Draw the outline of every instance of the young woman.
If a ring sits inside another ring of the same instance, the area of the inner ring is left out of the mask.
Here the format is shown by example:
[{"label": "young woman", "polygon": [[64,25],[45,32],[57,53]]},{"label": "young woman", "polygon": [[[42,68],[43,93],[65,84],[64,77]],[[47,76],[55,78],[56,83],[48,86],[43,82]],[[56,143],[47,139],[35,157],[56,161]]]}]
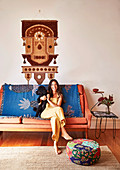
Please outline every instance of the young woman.
[{"label": "young woman", "polygon": [[[63,100],[63,96],[61,92],[61,90],[59,84],[56,79],[52,79],[49,84],[48,87],[49,94],[47,96],[47,100],[48,102],[44,111],[42,112],[41,117],[42,118],[50,118],[52,130],[52,138],[54,141],[54,147],[56,154],[60,154],[62,150],[58,149],[58,144],[60,129],[61,131],[61,136],[67,140],[72,140],[72,137],[68,135],[68,133],[66,131],[64,125],[65,127],[65,118],[63,110],[60,106],[61,106]],[[46,100],[46,96],[44,96],[39,99],[43,100]]]}]

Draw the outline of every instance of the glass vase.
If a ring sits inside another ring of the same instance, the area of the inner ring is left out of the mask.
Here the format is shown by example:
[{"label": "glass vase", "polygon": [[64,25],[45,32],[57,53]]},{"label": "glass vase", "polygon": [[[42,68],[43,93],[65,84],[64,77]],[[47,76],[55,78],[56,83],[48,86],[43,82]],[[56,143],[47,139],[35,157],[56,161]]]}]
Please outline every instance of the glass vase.
[{"label": "glass vase", "polygon": [[110,106],[107,106],[107,114],[110,114]]}]

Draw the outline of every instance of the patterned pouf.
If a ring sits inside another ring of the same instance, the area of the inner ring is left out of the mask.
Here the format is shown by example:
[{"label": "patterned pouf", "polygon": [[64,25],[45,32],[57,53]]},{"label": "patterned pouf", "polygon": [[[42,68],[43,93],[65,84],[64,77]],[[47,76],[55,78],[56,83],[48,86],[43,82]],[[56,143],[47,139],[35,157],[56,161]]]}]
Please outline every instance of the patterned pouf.
[{"label": "patterned pouf", "polygon": [[99,160],[101,152],[100,153],[100,148],[98,143],[95,141],[87,139],[75,139],[77,140],[70,141],[67,143],[66,150],[68,156],[71,162],[72,161],[74,163],[81,165],[89,165],[93,164],[97,161]]}]

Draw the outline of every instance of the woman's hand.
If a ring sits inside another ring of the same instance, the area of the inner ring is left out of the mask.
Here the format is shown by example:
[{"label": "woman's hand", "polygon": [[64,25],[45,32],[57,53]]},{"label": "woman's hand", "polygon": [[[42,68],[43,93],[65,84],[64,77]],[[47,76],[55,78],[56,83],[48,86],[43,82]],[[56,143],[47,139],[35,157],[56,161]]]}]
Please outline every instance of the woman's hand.
[{"label": "woman's hand", "polygon": [[40,100],[44,100],[43,101],[47,99],[48,98],[44,95],[45,96],[40,97]]},{"label": "woman's hand", "polygon": [[50,94],[47,94],[47,100],[50,100]]}]

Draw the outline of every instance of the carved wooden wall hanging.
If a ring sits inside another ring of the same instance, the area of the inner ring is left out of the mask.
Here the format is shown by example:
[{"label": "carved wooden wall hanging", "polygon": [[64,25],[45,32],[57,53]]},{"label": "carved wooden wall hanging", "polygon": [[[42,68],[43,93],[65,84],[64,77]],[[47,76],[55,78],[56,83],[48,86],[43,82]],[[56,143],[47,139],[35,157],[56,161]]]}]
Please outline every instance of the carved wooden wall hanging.
[{"label": "carved wooden wall hanging", "polygon": [[54,64],[56,64],[56,59],[58,55],[59,54],[54,54],[54,48],[57,44],[56,41],[58,37],[57,26],[57,21],[55,20],[22,20],[22,32],[23,46],[25,46],[25,54],[22,54],[24,60],[23,63],[26,64],[26,59],[32,65],[30,66],[22,66],[22,73],[25,73],[25,77],[28,82],[28,83],[32,76],[32,72],[34,74],[34,78],[38,84],[40,84],[44,81],[45,77],[46,72],[47,73],[49,79],[53,79],[55,74],[55,73],[59,73],[57,71],[58,66],[49,66],[49,65],[54,58]]}]

